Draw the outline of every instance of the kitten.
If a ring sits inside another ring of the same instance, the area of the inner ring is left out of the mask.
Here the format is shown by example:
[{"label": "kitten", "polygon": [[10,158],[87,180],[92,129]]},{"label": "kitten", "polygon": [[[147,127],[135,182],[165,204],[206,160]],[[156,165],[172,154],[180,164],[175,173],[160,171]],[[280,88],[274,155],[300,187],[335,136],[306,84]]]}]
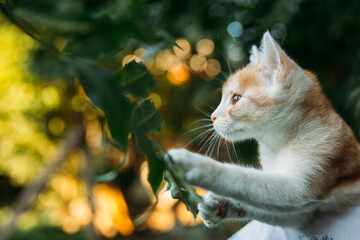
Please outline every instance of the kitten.
[{"label": "kitten", "polygon": [[317,212],[326,212],[339,210],[343,207],[355,204],[360,200],[360,147],[351,129],[334,110],[323,93],[315,75],[309,71],[304,70],[291,60],[267,31],[263,37],[260,51],[253,45],[249,64],[229,77],[223,86],[221,102],[211,117],[216,132],[227,141],[234,142],[253,138],[258,141],[261,169],[249,168],[216,161],[208,157],[182,149],[175,149],[168,151],[171,158],[185,169],[187,180],[192,184],[210,191],[203,196],[204,200],[198,207],[200,216],[208,227],[214,226],[220,221],[229,219],[246,221],[254,219],[268,224],[284,226],[300,226],[307,221]]}]

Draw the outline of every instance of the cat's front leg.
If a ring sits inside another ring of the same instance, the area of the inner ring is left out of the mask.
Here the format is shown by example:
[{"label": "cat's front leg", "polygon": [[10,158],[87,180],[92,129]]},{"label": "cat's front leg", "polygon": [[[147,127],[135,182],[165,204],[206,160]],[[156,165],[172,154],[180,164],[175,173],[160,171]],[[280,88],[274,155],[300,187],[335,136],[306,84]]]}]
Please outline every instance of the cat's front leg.
[{"label": "cat's front leg", "polygon": [[195,153],[183,148],[173,149],[168,152],[168,154],[173,161],[179,165],[185,170],[186,180],[190,182],[191,184],[204,187],[213,181],[212,177],[217,174],[221,167],[221,163],[217,162],[209,157],[203,156],[197,153]]},{"label": "cat's front leg", "polygon": [[203,202],[198,204],[199,215],[201,219],[203,219],[205,225],[210,228],[217,226],[217,224],[223,221],[228,221],[226,220],[245,222],[251,220],[256,220],[273,225],[291,226],[294,227],[301,226],[308,218],[312,216],[312,212],[288,213],[277,213],[257,208],[243,202],[217,195],[211,192],[208,192],[202,196]]}]

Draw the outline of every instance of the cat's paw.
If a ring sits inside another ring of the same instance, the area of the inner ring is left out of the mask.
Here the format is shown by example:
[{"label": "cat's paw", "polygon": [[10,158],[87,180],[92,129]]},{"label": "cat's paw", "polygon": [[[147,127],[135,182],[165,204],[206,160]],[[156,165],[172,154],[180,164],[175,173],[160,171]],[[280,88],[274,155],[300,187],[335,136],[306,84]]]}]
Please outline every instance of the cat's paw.
[{"label": "cat's paw", "polygon": [[203,202],[198,204],[199,215],[201,219],[203,219],[205,226],[209,227],[210,228],[215,227],[219,222],[225,218],[226,218],[228,203],[226,200],[216,197],[213,193],[209,192],[202,196],[203,200]]},{"label": "cat's paw", "polygon": [[169,151],[168,150],[168,155],[173,162],[174,162],[184,169],[186,178],[186,180],[190,182],[191,183],[195,184],[197,183],[199,178],[201,178],[203,166],[206,159],[202,156],[200,154],[194,153],[183,148],[178,148],[180,149],[173,149]]},{"label": "cat's paw", "polygon": [[177,149],[172,149],[168,151],[168,154],[173,161],[178,164],[182,166],[186,171],[192,165],[191,162],[192,162],[191,158],[193,157],[194,153],[184,148],[179,148]]}]

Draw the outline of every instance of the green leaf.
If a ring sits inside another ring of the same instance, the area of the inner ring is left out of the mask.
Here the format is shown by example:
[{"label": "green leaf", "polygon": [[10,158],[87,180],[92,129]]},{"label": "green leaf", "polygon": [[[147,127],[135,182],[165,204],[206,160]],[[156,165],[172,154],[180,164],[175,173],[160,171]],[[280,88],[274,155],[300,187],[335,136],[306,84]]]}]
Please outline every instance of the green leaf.
[{"label": "green leaf", "polygon": [[40,12],[36,12],[29,9],[16,8],[13,13],[15,17],[25,20],[33,24],[41,25],[41,26],[57,31],[69,34],[70,33],[80,33],[82,34],[90,32],[95,28],[90,24],[88,22],[70,19],[67,19],[45,14]]},{"label": "green leaf", "polygon": [[117,72],[116,77],[121,79],[121,84],[123,84],[127,91],[133,95],[138,98],[143,98],[147,96],[149,91],[155,87],[156,83],[152,75],[148,71],[143,63],[137,63],[134,61],[130,62],[124,68]]},{"label": "green leaf", "polygon": [[163,177],[165,169],[165,164],[163,160],[162,159],[162,155],[160,154],[155,153],[155,152],[153,148],[154,144],[153,143],[154,141],[147,138],[145,134],[137,132],[135,134],[137,138],[139,145],[143,152],[147,155],[148,161],[148,165],[149,171],[148,176],[148,180],[152,188],[153,192],[156,197],[158,189],[163,179]]},{"label": "green leaf", "polygon": [[163,38],[155,37],[153,33],[148,33],[147,30],[140,28],[132,19],[124,18],[111,19],[111,18],[104,16],[96,18],[89,16],[93,27],[95,28],[95,31],[90,34],[84,35],[73,35],[69,42],[67,44],[64,51],[78,57],[83,57],[91,59],[98,60],[114,55],[129,44],[129,39],[138,39],[144,42],[151,42],[158,43],[159,41],[163,41]]},{"label": "green leaf", "polygon": [[130,101],[125,96],[121,95],[121,89],[114,79],[113,75],[109,72],[98,68],[93,64],[72,60],[68,60],[69,67],[73,70],[79,79],[87,95],[95,105],[99,106],[105,113],[112,138],[118,143],[123,151],[126,151],[128,140],[128,135],[130,131],[130,127],[132,116],[132,111],[133,107]]},{"label": "green leaf", "polygon": [[165,179],[168,183],[166,190],[170,190],[171,194],[174,199],[178,199],[184,203],[188,211],[192,212],[194,219],[195,224],[196,215],[198,214],[197,204],[203,201],[203,200],[195,191],[193,187],[186,181],[185,176],[185,171],[179,166],[166,154],[164,161],[166,164],[167,168],[165,171]]},{"label": "green leaf", "polygon": [[198,211],[197,206],[199,202],[202,202],[202,198],[198,195],[197,195],[195,191],[191,185],[187,183],[184,177],[184,173],[180,170],[177,172],[172,171],[174,170],[167,169],[165,172],[165,179],[168,183],[166,190],[170,190],[171,192],[171,196],[175,199],[177,199],[184,203],[188,211],[189,211],[193,214],[194,220],[194,224]]},{"label": "green leaf", "polygon": [[137,132],[141,132],[146,133],[152,131],[159,132],[162,130],[163,126],[163,122],[164,122],[159,114],[156,109],[154,103],[149,99],[147,99],[142,101],[134,108],[132,122],[132,131]]}]

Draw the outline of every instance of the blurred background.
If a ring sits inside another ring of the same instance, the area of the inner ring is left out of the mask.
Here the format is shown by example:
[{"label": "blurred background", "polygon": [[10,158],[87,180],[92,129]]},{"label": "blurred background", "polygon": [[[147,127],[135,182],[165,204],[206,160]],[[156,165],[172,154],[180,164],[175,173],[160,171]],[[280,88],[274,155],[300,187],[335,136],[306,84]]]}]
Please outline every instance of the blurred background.
[{"label": "blurred background", "polygon": [[[126,155],[109,141],[103,112],[91,105],[78,80],[73,79],[53,54],[52,50],[82,58],[110,70],[117,69],[132,61],[143,62],[158,84],[149,95],[165,122],[163,132],[150,135],[166,149],[185,146],[192,150],[210,154],[220,161],[248,164],[256,164],[256,143],[250,142],[232,145],[224,142],[213,144],[208,124],[210,114],[219,102],[221,86],[229,74],[248,63],[249,50],[253,44],[258,44],[264,32],[268,30],[294,60],[301,66],[316,73],[333,106],[350,125],[359,139],[360,98],[360,2],[356,0],[343,1],[339,0],[154,0],[60,0],[55,2],[48,0],[2,0],[0,20],[0,215],[1,239],[225,239],[242,226],[235,224],[223,224],[215,229],[206,229],[198,218],[195,226],[192,216],[183,204],[172,198],[163,183],[158,196],[159,202],[153,210],[152,206],[156,200],[147,181],[147,164],[130,136]],[[103,184],[99,176],[113,180]],[[203,194],[205,190],[197,189],[198,194]]]}]

